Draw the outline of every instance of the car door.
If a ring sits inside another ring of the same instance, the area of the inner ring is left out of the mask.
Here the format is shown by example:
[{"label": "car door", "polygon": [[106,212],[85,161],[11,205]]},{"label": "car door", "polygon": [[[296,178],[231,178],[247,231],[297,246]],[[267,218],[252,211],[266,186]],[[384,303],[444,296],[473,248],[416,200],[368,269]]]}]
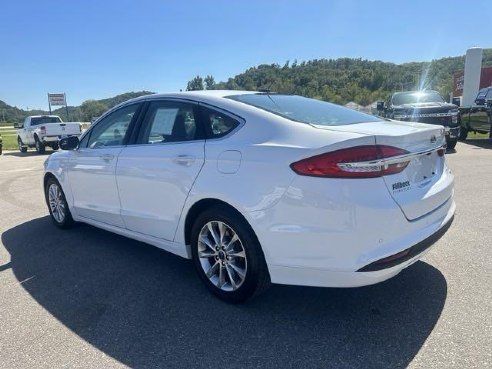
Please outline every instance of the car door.
[{"label": "car door", "polygon": [[121,202],[121,215],[128,229],[154,237],[173,241],[184,204],[195,180],[204,163],[204,148],[205,142],[202,128],[199,121],[198,106],[192,103],[173,100],[157,100],[149,103],[145,116],[139,131],[138,137],[134,145],[129,145],[123,149],[119,157],[116,172],[117,183]]},{"label": "car door", "polygon": [[33,145],[34,143],[34,137],[32,132],[33,128],[31,124],[31,120],[28,116],[28,118],[26,118],[24,122],[23,127],[21,134],[21,138],[22,142],[26,145]]},{"label": "car door", "polygon": [[124,228],[124,223],[120,214],[120,204],[115,175],[117,158],[130,136],[139,112],[141,104],[132,104],[120,108],[106,116],[96,123],[84,137],[69,164],[69,179],[72,191],[75,216],[81,217],[111,225]]},{"label": "car door", "polygon": [[488,131],[490,126],[489,123],[489,118],[487,110],[487,107],[483,106],[477,107],[472,107],[469,112],[468,119],[468,125],[470,129],[475,130],[479,132],[484,132]]}]

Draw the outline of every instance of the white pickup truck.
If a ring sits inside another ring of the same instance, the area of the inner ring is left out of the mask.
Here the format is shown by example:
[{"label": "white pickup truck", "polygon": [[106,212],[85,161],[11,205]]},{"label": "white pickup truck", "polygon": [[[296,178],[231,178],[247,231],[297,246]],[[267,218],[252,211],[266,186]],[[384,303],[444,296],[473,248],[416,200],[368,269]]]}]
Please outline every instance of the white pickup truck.
[{"label": "white pickup truck", "polygon": [[80,136],[81,132],[81,124],[77,122],[63,122],[59,116],[53,115],[40,115],[38,116],[28,116],[23,123],[16,125],[18,138],[17,138],[19,150],[22,152],[26,152],[29,147],[35,147],[37,152],[41,154],[45,152],[45,147],[48,146],[57,151],[59,147],[59,140],[62,138],[72,136]]}]

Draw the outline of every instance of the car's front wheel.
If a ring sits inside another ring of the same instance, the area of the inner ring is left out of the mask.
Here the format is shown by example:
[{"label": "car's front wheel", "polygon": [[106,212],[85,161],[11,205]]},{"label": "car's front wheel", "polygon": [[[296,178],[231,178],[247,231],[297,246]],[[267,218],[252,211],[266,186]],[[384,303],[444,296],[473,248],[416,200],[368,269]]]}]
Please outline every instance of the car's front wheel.
[{"label": "car's front wheel", "polygon": [[57,180],[54,178],[49,178],[46,184],[45,190],[45,194],[46,200],[49,210],[51,217],[56,226],[60,228],[69,228],[73,223],[73,219],[70,212],[65,196],[61,187]]},{"label": "car's front wheel", "polygon": [[238,214],[224,207],[218,206],[205,211],[196,220],[192,229],[191,240],[193,261],[200,277],[208,289],[219,298],[229,303],[241,303],[264,291],[270,285],[270,280],[267,267],[261,247],[250,225]]},{"label": "car's front wheel", "polygon": [[19,151],[23,153],[27,152],[27,146],[24,146],[22,141],[20,137],[18,137],[18,145]]},{"label": "car's front wheel", "polygon": [[458,139],[456,138],[454,139],[449,139],[447,143],[447,149],[450,150],[454,150],[457,144]]}]

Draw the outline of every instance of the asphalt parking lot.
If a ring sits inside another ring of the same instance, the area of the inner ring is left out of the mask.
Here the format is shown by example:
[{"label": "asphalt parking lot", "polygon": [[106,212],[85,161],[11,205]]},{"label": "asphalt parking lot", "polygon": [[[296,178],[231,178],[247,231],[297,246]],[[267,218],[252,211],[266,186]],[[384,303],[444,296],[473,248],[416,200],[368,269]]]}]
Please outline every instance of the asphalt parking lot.
[{"label": "asphalt parking lot", "polygon": [[47,155],[5,153],[0,159],[0,368],[113,368],[117,367],[216,368],[405,368],[491,368],[492,362],[492,143],[484,139],[458,144],[456,152],[448,154],[449,164],[456,176],[457,213],[451,229],[425,257],[393,279],[378,285],[354,289],[327,289],[284,286],[273,286],[266,294],[246,305],[236,306],[225,304],[208,293],[197,278],[190,262],[150,246],[81,224],[70,231],[60,231],[52,225],[44,202],[41,184],[43,162]]}]

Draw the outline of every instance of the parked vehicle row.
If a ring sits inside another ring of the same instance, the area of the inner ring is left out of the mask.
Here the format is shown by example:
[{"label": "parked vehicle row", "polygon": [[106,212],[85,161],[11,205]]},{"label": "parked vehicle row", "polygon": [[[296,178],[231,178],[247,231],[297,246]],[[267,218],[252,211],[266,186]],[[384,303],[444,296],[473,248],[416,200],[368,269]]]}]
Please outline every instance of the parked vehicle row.
[{"label": "parked vehicle row", "polygon": [[46,147],[50,147],[54,150],[58,150],[59,146],[59,139],[71,136],[79,136],[81,133],[81,125],[77,122],[63,122],[59,116],[55,115],[39,115],[35,116],[27,116],[23,123],[14,125],[17,129],[17,139],[19,150],[22,152],[26,152],[29,147],[34,147],[39,154],[44,153]]},{"label": "parked vehicle row", "polygon": [[480,90],[475,101],[476,106],[466,107],[459,107],[460,114],[461,128],[460,139],[464,140],[467,139],[469,132],[476,132],[486,134],[488,133],[490,138],[492,138],[492,87],[488,87]]},{"label": "parked vehicle row", "polygon": [[62,150],[49,156],[45,163],[44,186],[47,205],[54,224],[66,229],[75,221],[84,222],[164,249],[193,261],[199,276],[209,290],[223,300],[237,303],[249,299],[273,283],[315,286],[352,287],[377,283],[392,277],[422,257],[451,224],[455,208],[453,197],[453,175],[445,163],[445,131],[441,126],[409,122],[389,121],[332,104],[298,96],[237,91],[199,91],[140,97],[119,105],[103,115],[79,139],[76,135],[59,140]]},{"label": "parked vehicle row", "polygon": [[445,127],[447,147],[454,150],[460,133],[460,119],[458,106],[446,102],[438,92],[429,90],[419,91],[397,92],[391,95],[386,102],[378,102],[377,108],[379,115],[386,118],[404,121],[420,122],[438,125]]}]

